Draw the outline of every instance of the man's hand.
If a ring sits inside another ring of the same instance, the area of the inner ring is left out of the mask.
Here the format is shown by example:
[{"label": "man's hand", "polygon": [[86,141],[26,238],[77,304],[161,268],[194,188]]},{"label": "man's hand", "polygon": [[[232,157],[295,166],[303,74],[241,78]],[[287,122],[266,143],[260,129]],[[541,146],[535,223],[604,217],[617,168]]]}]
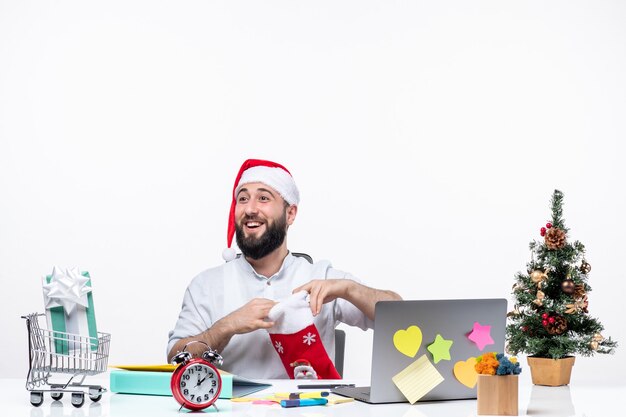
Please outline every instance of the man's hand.
[{"label": "man's hand", "polygon": [[[234,335],[248,333],[260,329],[266,329],[272,327],[275,322],[267,322],[263,320],[267,317],[270,310],[276,303],[270,299],[257,298],[250,301],[246,304],[213,324],[209,329],[195,336],[185,338],[178,341],[176,343],[168,354],[168,362],[170,362],[176,353],[182,351],[185,345],[194,340],[203,342],[212,348],[218,351],[222,351],[226,346]],[[187,349],[195,356],[200,356],[205,348],[196,344]]]},{"label": "man's hand", "polygon": [[350,302],[365,314],[370,320],[374,320],[375,306],[376,302],[390,300],[399,300],[403,299],[399,295],[392,291],[384,290],[380,290],[368,287],[350,279],[328,279],[324,280],[314,280],[293,290],[294,293],[305,289],[310,295],[310,304],[313,315],[317,316],[321,311],[323,304],[330,302],[338,298],[344,299]]},{"label": "man's hand", "polygon": [[323,304],[330,302],[338,298],[347,298],[349,287],[355,281],[343,279],[328,279],[326,280],[313,280],[308,283],[293,290],[294,293],[304,290],[310,294],[310,304],[311,310],[314,316],[317,316],[321,311]]},{"label": "man's hand", "polygon": [[233,334],[242,334],[251,332],[260,329],[266,329],[272,327],[274,323],[263,320],[267,317],[270,309],[277,303],[271,300],[262,298],[255,298],[246,304],[222,319],[220,324],[228,328],[229,332]]}]

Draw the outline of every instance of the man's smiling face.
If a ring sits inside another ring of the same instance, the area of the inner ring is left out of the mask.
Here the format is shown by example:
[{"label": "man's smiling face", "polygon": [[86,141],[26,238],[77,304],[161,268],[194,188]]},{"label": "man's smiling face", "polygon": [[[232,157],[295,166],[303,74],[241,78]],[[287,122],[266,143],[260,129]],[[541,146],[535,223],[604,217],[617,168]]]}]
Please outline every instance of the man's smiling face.
[{"label": "man's smiling face", "polygon": [[236,197],[235,217],[236,221],[236,237],[237,245],[245,256],[254,259],[260,259],[275,250],[283,244],[286,234],[287,228],[293,221],[296,213],[288,214],[292,206],[288,206],[278,192],[263,183],[250,183],[244,185],[239,191]]}]

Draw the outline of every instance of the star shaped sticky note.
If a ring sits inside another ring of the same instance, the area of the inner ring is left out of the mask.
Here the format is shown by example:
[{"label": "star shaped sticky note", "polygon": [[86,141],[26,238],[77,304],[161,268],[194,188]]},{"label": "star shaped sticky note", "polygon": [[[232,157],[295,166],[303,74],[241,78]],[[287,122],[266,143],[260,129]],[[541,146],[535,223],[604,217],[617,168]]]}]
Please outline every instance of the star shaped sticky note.
[{"label": "star shaped sticky note", "polygon": [[489,325],[482,325],[478,322],[475,322],[472,331],[468,334],[468,339],[475,343],[481,352],[487,345],[495,344],[490,334],[491,326]]},{"label": "star shaped sticky note", "polygon": [[453,340],[447,340],[443,338],[440,334],[437,334],[434,342],[427,347],[427,350],[433,355],[433,359],[435,364],[442,360],[451,360],[450,352],[449,351],[453,343]]}]

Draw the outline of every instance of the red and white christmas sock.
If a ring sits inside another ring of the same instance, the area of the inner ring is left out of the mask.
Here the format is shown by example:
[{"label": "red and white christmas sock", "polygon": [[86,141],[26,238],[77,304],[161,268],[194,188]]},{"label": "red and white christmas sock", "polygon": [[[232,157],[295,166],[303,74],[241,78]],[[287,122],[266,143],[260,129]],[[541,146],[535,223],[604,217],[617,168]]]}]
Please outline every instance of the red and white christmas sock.
[{"label": "red and white christmas sock", "polygon": [[320,335],[313,321],[313,317],[308,300],[308,295],[307,291],[301,291],[281,301],[272,308],[267,316],[269,320],[275,322],[274,326],[268,330],[273,345],[291,379],[300,378],[311,378],[311,372],[302,367],[309,363],[319,379],[342,379],[335,367],[322,343]]}]

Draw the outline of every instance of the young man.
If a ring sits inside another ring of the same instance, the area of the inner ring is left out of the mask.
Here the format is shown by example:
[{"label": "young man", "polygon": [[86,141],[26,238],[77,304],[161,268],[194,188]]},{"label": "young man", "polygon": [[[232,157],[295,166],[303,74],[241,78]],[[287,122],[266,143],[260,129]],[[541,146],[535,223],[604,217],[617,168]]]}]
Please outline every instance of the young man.
[{"label": "young man", "polygon": [[[245,377],[271,379],[288,377],[266,330],[275,324],[266,319],[275,302],[303,289],[310,294],[310,307],[323,344],[330,358],[334,357],[334,328],[340,322],[365,329],[373,327],[375,303],[381,300],[400,300],[400,296],[394,292],[374,289],[361,284],[359,280],[347,273],[334,269],[327,260],[311,264],[305,259],[293,256],[287,248],[286,236],[289,226],[293,224],[298,210],[299,192],[289,171],[282,165],[269,161],[251,159],[243,162],[234,184],[227,238],[228,249],[223,252],[226,264],[204,271],[194,278],[185,293],[182,308],[174,330],[169,333],[168,361],[188,343],[195,340],[202,341],[219,352],[224,358],[222,369]],[[243,256],[237,258],[230,248],[234,234]],[[192,352],[201,352],[205,346],[195,342],[187,348]]]}]

